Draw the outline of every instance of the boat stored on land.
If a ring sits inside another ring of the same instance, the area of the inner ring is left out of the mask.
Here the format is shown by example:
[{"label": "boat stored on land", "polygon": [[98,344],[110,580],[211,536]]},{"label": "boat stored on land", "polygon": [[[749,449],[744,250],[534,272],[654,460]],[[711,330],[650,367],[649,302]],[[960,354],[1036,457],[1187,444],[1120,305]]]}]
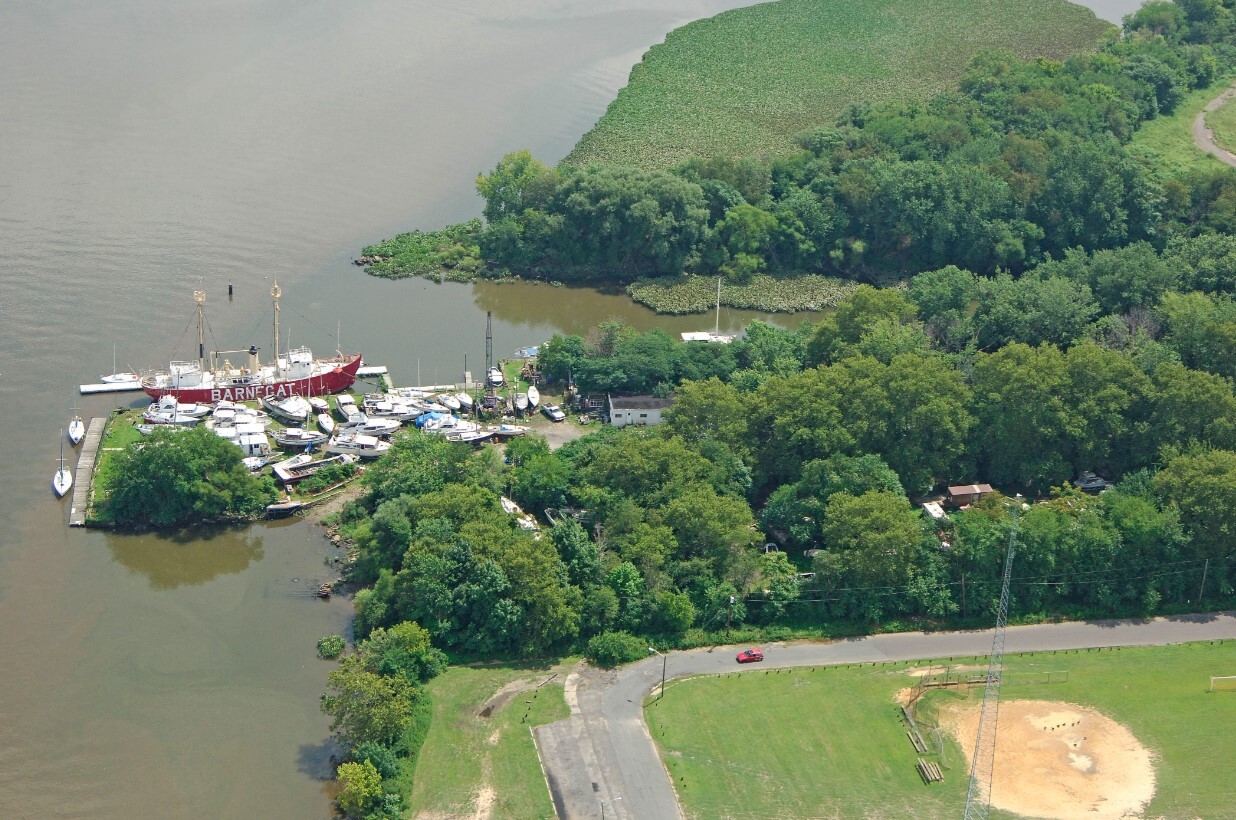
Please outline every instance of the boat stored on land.
[{"label": "boat stored on land", "polygon": [[352,463],[356,460],[355,456],[347,454],[338,454],[315,460],[307,454],[302,454],[296,457],[274,464],[273,471],[277,479],[284,484],[290,484],[304,479],[327,467],[339,464]]},{"label": "boat stored on land", "polygon": [[281,420],[292,424],[301,425],[305,424],[313,409],[306,399],[299,395],[293,395],[285,398],[267,397],[262,397],[261,402],[263,407],[272,415]]},{"label": "boat stored on land", "polygon": [[[308,346],[281,352],[279,341],[279,300],[281,290],[276,282],[271,291],[274,307],[274,362],[266,366],[259,363],[257,347],[252,345],[245,351],[214,351],[207,357],[205,349],[203,307],[206,297],[204,291],[194,291],[194,298],[197,305],[198,357],[196,361],[172,361],[166,371],[152,373],[141,379],[142,388],[152,397],[157,398],[165,394],[175,395],[184,401],[215,402],[222,400],[247,401],[269,397],[314,396],[341,391],[353,384],[361,364],[361,354],[338,354],[334,357],[315,359]],[[247,366],[237,367],[224,357],[229,354],[247,355]]]},{"label": "boat stored on land", "polygon": [[271,434],[278,446],[287,448],[313,446],[320,445],[329,439],[328,434],[318,431],[314,431],[301,428],[287,428]]},{"label": "boat stored on land", "polygon": [[535,409],[539,405],[540,399],[540,394],[535,384],[530,384],[526,392],[527,401],[530,408]]},{"label": "boat stored on land", "polygon": [[334,432],[336,425],[335,421],[328,412],[317,413],[316,420],[319,428],[328,435]]},{"label": "boat stored on land", "polygon": [[344,433],[333,436],[325,446],[324,450],[329,453],[354,455],[363,458],[376,458],[390,449],[392,443],[370,435],[350,433]]}]

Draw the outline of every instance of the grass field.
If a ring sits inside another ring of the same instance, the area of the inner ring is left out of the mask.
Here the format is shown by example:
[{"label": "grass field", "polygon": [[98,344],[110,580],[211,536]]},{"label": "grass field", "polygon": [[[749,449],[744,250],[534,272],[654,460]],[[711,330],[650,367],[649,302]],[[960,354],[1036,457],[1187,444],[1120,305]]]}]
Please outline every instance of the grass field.
[{"label": "grass field", "polygon": [[[489,667],[453,667],[427,685],[434,701],[434,717],[417,765],[412,799],[413,817],[467,817],[554,818],[554,811],[529,729],[567,717],[570,712],[563,698],[563,682],[575,659],[559,664],[507,664]],[[518,689],[493,704],[491,715],[480,717],[489,700],[507,685]],[[487,807],[489,814],[479,812]]]},{"label": "grass field", "polygon": [[682,27],[649,51],[597,125],[583,137],[563,163],[578,166],[601,162],[664,169],[693,156],[777,154],[793,149],[795,133],[832,123],[850,103],[921,99],[954,86],[972,57],[982,49],[1005,48],[1023,56],[1061,57],[1090,48],[1110,25],[1083,8],[1061,0],[849,0],[841,4],[818,0],[781,0],[732,11]]},{"label": "grass field", "polygon": [[[1192,140],[1191,125],[1198,112],[1230,83],[1231,77],[1226,77],[1217,81],[1207,88],[1197,90],[1186,95],[1173,114],[1149,121],[1136,132],[1128,147],[1130,154],[1142,161],[1156,178],[1165,180],[1181,176],[1192,171],[1220,168],[1218,160],[1195,147]],[[1215,112],[1210,119],[1213,128],[1216,117],[1220,112]],[[1236,115],[1236,110],[1229,110],[1226,116]],[[1222,142],[1216,131],[1216,140]],[[1232,140],[1236,144],[1236,133]]]},{"label": "grass field", "polygon": [[[958,817],[966,797],[966,752],[950,739],[944,739],[943,783],[925,786],[914,768],[918,756],[907,739],[894,693],[914,683],[906,663],[881,666],[752,671],[724,676],[690,679],[671,686],[660,704],[647,706],[645,713],[689,816],[710,818],[819,817]],[[1233,816],[1229,767],[1214,763],[1236,756],[1236,693],[1206,693],[1209,675],[1236,674],[1236,641],[1222,644],[1189,644],[1174,647],[1030,654],[1005,657],[1012,683],[1003,688],[1004,700],[1027,699],[1061,701],[1094,707],[1129,728],[1155,759],[1157,790],[1146,816],[1177,818]],[[965,697],[959,690],[941,690],[924,697],[919,716]],[[1030,686],[1032,672],[1068,670],[1068,682]],[[983,658],[957,660],[982,665]],[[993,809],[992,817],[1014,817]],[[977,702],[981,689],[969,695]]]},{"label": "grass field", "polygon": [[1229,151],[1236,150],[1236,105],[1230,100],[1223,105],[1207,115],[1207,123],[1211,127],[1216,143]]}]

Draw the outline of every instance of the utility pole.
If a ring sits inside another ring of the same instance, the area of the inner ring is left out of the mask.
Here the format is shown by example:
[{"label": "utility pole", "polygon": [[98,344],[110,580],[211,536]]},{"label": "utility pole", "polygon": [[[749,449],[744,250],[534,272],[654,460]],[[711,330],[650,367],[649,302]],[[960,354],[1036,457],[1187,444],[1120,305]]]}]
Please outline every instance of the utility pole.
[{"label": "utility pole", "polygon": [[731,595],[729,597],[729,605],[727,611],[726,636],[728,638],[730,633],[732,616],[732,611],[735,600],[735,596]]},{"label": "utility pole", "polygon": [[966,593],[966,586],[964,572],[961,576],[961,588],[963,600],[962,605],[963,615],[963,619],[967,616]]},{"label": "utility pole", "polygon": [[663,696],[666,684],[667,655],[650,646],[648,648],[649,654],[656,654],[661,656],[663,661],[662,670],[662,680],[657,700],[659,701]]},{"label": "utility pole", "polygon": [[997,618],[972,762],[970,779],[963,820],[985,820],[989,816],[998,720],[999,699],[1003,668],[1002,662],[1006,636],[1008,600],[1012,565],[1015,553],[1017,526],[1017,510],[1013,511]]},{"label": "utility pole", "polygon": [[1198,600],[1201,601],[1208,571],[1209,557],[1205,561],[1203,574],[1200,587],[1199,588],[1199,593]]}]

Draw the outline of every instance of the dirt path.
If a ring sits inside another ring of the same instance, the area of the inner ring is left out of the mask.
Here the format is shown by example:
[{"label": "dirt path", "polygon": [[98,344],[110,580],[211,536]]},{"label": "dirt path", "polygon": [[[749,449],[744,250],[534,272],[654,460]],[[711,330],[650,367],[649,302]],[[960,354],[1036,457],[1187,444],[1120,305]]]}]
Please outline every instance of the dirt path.
[{"label": "dirt path", "polygon": [[1236,94],[1236,87],[1230,87],[1204,107],[1193,120],[1192,131],[1194,145],[1199,149],[1214,156],[1229,166],[1236,167],[1236,155],[1219,146],[1214,142],[1212,129],[1207,125],[1206,118],[1207,113],[1217,110]]}]

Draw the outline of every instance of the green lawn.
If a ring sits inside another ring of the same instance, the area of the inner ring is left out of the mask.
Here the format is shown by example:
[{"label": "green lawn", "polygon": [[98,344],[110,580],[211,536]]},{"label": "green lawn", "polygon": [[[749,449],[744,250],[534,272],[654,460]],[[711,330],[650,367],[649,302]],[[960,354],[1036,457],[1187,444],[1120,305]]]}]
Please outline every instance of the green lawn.
[{"label": "green lawn", "polygon": [[[945,742],[944,783],[925,787],[913,766],[918,756],[906,736],[893,695],[913,683],[905,664],[856,668],[832,667],[778,671],[760,669],[718,677],[690,679],[671,686],[660,704],[649,704],[645,712],[689,816],[714,818],[879,817],[951,818],[959,816],[966,794],[965,753],[952,740]],[[1010,684],[1003,688],[1003,698],[1060,700],[1094,707],[1128,727],[1155,758],[1157,790],[1147,816],[1178,818],[1230,816],[1232,803],[1228,767],[1212,764],[1236,756],[1236,693],[1206,693],[1209,675],[1236,674],[1236,641],[1222,644],[1191,644],[1173,647],[1015,656],[1006,658]],[[1028,672],[1068,670],[1068,682],[1048,685],[1028,685]],[[919,713],[928,717],[936,705],[965,696],[950,690],[925,697]]]},{"label": "green lawn", "polygon": [[[453,667],[427,685],[435,704],[433,721],[417,765],[412,800],[413,816],[471,817],[476,809],[478,795],[487,791],[493,798],[491,817],[554,818],[554,811],[530,731],[532,727],[568,717],[570,712],[563,698],[563,683],[576,658],[559,664],[510,664],[482,667]],[[528,683],[486,717],[479,716],[488,701],[498,691],[515,680]],[[535,687],[555,675],[549,683]]]},{"label": "green lawn", "polygon": [[[1219,168],[1218,160],[1194,146],[1191,131],[1192,121],[1205,105],[1221,93],[1230,81],[1229,77],[1220,79],[1207,88],[1194,91],[1185,96],[1173,114],[1151,120],[1140,127],[1128,147],[1129,153],[1146,164],[1154,175],[1161,180],[1176,178],[1193,171]],[[1210,115],[1213,128],[1215,115]]]},{"label": "green lawn", "polygon": [[1225,104],[1207,115],[1207,123],[1211,127],[1216,144],[1230,151],[1236,150],[1236,105],[1229,99]]},{"label": "green lawn", "polygon": [[692,156],[753,155],[791,151],[795,133],[830,124],[851,103],[923,99],[954,86],[973,56],[983,49],[1004,48],[1023,56],[1061,57],[1094,47],[1100,35],[1111,26],[1086,9],[1062,0],[848,0],[844,3],[815,0],[782,0],[727,12],[680,28],[647,53],[606,113],[563,162],[578,166],[601,162],[652,168],[668,168]]}]

